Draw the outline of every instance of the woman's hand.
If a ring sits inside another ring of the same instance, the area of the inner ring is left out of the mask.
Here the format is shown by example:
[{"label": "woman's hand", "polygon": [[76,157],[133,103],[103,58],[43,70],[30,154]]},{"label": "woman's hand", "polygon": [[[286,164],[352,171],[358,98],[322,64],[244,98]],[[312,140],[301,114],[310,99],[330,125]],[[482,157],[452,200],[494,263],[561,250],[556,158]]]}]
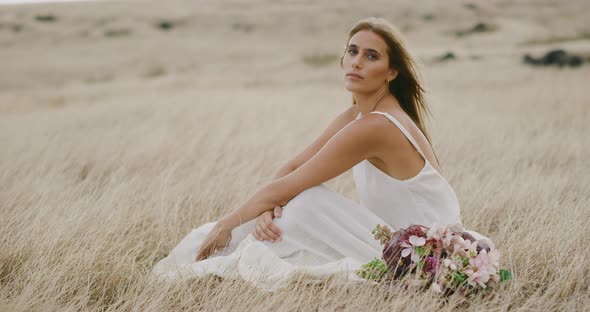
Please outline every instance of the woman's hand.
[{"label": "woman's hand", "polygon": [[195,260],[198,261],[205,259],[215,252],[219,248],[227,246],[231,240],[231,229],[224,226],[218,222],[214,227],[209,233],[201,245],[197,253]]},{"label": "woman's hand", "polygon": [[253,236],[258,240],[262,241],[266,240],[270,241],[275,242],[280,239],[281,233],[280,229],[273,223],[273,217],[281,217],[283,208],[281,206],[277,206],[271,211],[269,210],[264,212],[258,217],[257,217],[255,230],[253,232]]}]

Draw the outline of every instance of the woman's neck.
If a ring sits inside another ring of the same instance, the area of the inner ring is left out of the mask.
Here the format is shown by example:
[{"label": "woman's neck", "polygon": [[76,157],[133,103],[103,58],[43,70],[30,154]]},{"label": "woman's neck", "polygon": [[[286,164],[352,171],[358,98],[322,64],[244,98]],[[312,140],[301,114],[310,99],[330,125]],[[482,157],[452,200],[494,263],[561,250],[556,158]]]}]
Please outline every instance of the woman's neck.
[{"label": "woman's neck", "polygon": [[353,97],[354,97],[358,112],[360,112],[364,115],[370,112],[375,110],[379,104],[383,102],[389,93],[389,91],[387,88],[383,87],[374,92],[366,94],[367,93],[353,93]]}]

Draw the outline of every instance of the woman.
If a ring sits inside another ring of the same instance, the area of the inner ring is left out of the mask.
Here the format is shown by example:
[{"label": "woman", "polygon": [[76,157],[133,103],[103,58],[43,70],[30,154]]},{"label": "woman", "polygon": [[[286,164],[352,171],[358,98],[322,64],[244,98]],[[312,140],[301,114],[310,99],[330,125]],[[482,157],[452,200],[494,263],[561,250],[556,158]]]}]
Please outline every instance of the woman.
[{"label": "woman", "polygon": [[[396,229],[414,224],[424,225],[461,223],[459,203],[452,188],[440,173],[440,168],[423,123],[423,113],[426,109],[423,99],[423,90],[417,79],[412,59],[400,37],[390,23],[380,18],[369,18],[358,22],[351,29],[341,65],[345,79],[345,88],[353,94],[353,104],[337,117],[317,140],[280,170],[275,180],[260,189],[238,209],[215,221],[203,225],[186,236],[168,256],[157,264],[153,271],[156,275],[175,278],[184,270],[196,275],[212,273],[228,277],[240,277],[263,289],[273,290],[284,286],[291,273],[298,271],[320,276],[333,274],[351,279],[357,279],[353,271],[381,254],[381,246],[370,232],[378,223]],[[328,189],[323,183],[351,169],[360,198],[359,204]],[[468,231],[478,239],[486,238],[476,232]]]}]

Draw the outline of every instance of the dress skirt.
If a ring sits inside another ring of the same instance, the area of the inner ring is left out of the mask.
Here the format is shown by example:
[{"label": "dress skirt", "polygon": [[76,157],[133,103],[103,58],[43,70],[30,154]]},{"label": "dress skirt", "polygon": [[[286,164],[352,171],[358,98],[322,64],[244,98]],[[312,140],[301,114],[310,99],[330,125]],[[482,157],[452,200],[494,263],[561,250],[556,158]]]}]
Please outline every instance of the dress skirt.
[{"label": "dress skirt", "polygon": [[292,275],[305,272],[306,277],[317,277],[317,282],[329,275],[344,282],[367,282],[354,273],[361,265],[381,256],[382,247],[370,232],[377,224],[386,225],[384,221],[368,209],[356,202],[333,191],[323,184],[303,191],[287,203],[283,208],[282,216],[273,220],[282,232],[281,240],[274,242],[256,240],[253,235],[256,219],[247,222],[232,230],[232,238],[229,244],[206,259],[196,262],[194,259],[201,244],[217,221],[205,223],[194,229],[177,244],[167,257],[157,263],[151,273],[155,277],[169,280],[214,274],[225,278],[241,278],[257,288],[272,291],[287,286]]}]

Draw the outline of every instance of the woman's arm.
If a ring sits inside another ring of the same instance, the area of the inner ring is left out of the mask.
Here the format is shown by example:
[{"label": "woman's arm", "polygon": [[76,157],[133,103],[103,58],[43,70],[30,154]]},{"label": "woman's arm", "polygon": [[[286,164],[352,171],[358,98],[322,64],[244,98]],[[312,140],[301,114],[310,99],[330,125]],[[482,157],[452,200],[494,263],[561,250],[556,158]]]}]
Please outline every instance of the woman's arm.
[{"label": "woman's arm", "polygon": [[386,133],[391,125],[389,122],[385,123],[375,114],[368,114],[361,119],[351,122],[330,139],[310,160],[292,172],[264,186],[240,207],[219,220],[200,246],[195,260],[199,261],[207,257],[219,247],[226,246],[231,241],[231,233],[234,228],[255,218],[265,211],[272,209],[276,206],[288,203],[291,199],[304,190],[329,180],[345,172],[361,161],[375,156],[377,148],[385,142],[382,133]]},{"label": "woman's arm", "polygon": [[337,133],[343,128],[355,119],[355,111],[352,105],[333,119],[325,130],[307,147],[279,169],[272,180],[276,180],[285,176],[294,171],[305,163],[310,159]]},{"label": "woman's arm", "polygon": [[[313,157],[325,144],[329,140],[339,131],[349,123],[354,120],[355,114],[353,107],[350,107],[335,118],[317,139],[309,146],[280,168],[273,178],[274,181],[286,176],[300,167],[304,163]],[[259,240],[266,240],[275,241],[280,238],[281,233],[280,229],[276,227],[272,221],[276,217],[282,216],[282,206],[278,205],[271,209],[267,210],[261,213],[257,218],[255,230],[253,232],[254,237]]]},{"label": "woman's arm", "polygon": [[294,166],[289,163],[288,163],[284,165],[277,171],[272,179],[273,181],[276,180],[277,180],[289,174],[298,168]]},{"label": "woman's arm", "polygon": [[278,205],[282,206],[304,190],[325,182],[345,172],[361,161],[373,156],[378,146],[383,145],[383,136],[378,134],[385,133],[389,124],[384,123],[377,115],[370,114],[346,126],[333,137],[307,162],[292,172],[266,185],[259,190],[247,201],[241,207],[220,219],[218,223],[221,228],[232,229],[255,218],[263,212],[272,209]]}]

